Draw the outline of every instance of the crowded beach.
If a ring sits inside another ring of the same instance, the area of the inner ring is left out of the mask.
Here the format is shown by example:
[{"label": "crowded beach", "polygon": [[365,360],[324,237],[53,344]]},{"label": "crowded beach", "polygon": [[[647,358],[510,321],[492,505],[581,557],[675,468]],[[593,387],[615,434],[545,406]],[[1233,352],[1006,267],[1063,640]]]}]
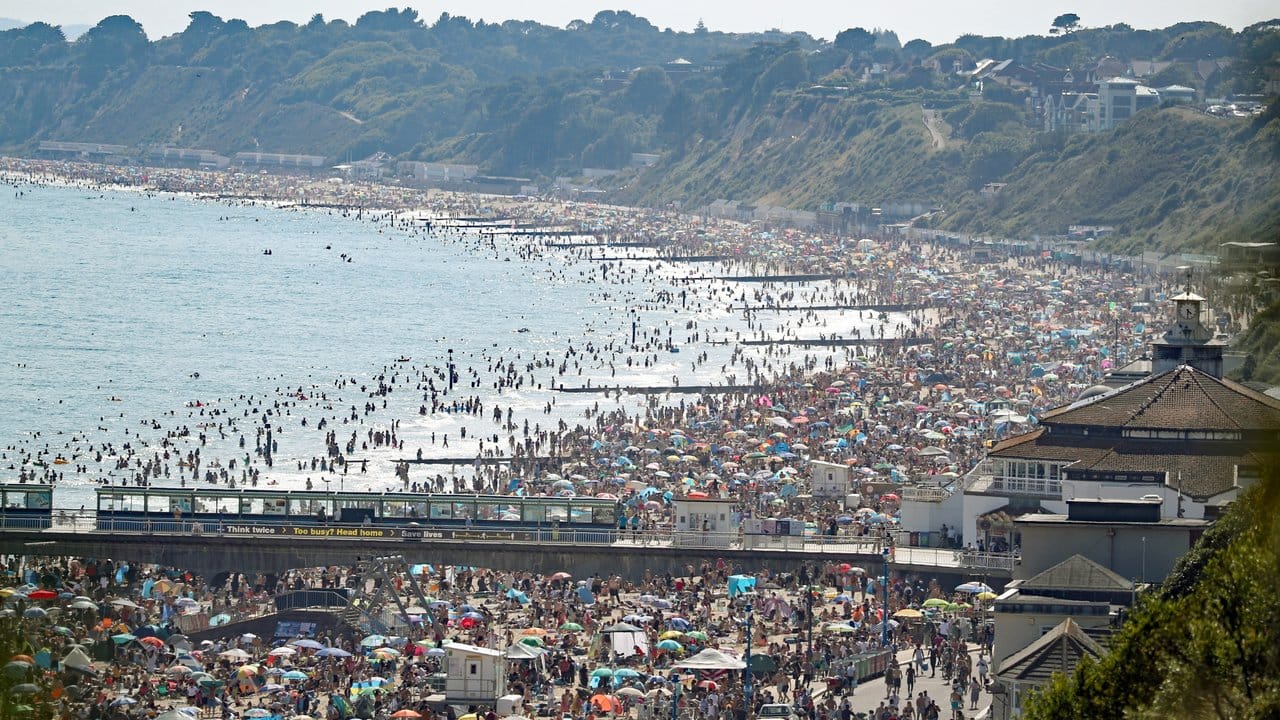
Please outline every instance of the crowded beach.
[{"label": "crowded beach", "polygon": [[[674,524],[673,504],[689,497],[732,501],[736,518],[799,520],[809,535],[868,538],[887,548],[902,542],[894,528],[903,491],[952,485],[977,465],[992,442],[1035,426],[1037,413],[1070,401],[1144,346],[1154,331],[1143,292],[1165,292],[1172,282],[1033,256],[978,262],[962,249],[885,233],[854,238],[566,201],[481,197],[382,185],[271,175],[3,160],[0,172],[16,192],[40,182],[189,196],[227,205],[267,202],[283,212],[325,212],[535,265],[551,279],[574,273],[634,302],[688,311],[687,323],[641,328],[607,342],[567,337],[559,353],[480,348],[418,362],[412,347],[362,377],[338,376],[325,385],[282,376],[274,393],[205,399],[143,422],[126,440],[82,427],[66,441],[36,434],[5,444],[0,462],[7,481],[52,484],[80,477],[102,487],[329,488],[336,479],[355,490],[600,498],[617,501],[619,527],[638,541],[663,542]],[[8,708],[57,707],[58,716],[96,718],[305,717],[364,718],[463,717],[452,704],[435,701],[452,646],[501,651],[503,684],[519,700],[506,715],[565,717],[745,717],[777,702],[792,705],[812,718],[960,718],[982,705],[992,636],[984,617],[994,593],[982,583],[943,587],[936,579],[831,562],[788,576],[718,562],[672,577],[575,577],[573,567],[550,576],[478,568],[405,566],[375,580],[364,567],[301,568],[282,576],[197,577],[184,569],[94,558],[10,559],[0,624],[30,647],[5,665]],[[282,638],[218,631],[272,611],[277,598],[306,587],[368,593],[375,584],[393,586],[396,625],[374,633],[366,623]],[[862,480],[856,497],[815,497],[809,482],[816,462],[849,466]],[[418,433],[406,427],[417,417],[441,418],[450,429]],[[184,617],[204,618],[206,639],[190,640]],[[702,345],[732,347],[726,362],[711,364]],[[717,281],[685,257],[715,257]],[[645,372],[677,357],[679,370],[669,378]],[[474,703],[473,717],[499,717],[496,704]],[[564,235],[520,234],[511,228],[555,228]],[[516,407],[514,394],[537,393],[538,403]],[[952,532],[942,544],[974,545]],[[569,390],[591,399],[572,405]]]}]

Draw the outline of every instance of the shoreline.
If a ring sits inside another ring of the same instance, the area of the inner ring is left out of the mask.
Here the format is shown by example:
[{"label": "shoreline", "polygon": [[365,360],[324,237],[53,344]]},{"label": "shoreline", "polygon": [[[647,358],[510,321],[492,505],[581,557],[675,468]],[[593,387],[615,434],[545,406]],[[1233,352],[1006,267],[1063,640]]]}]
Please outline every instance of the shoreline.
[{"label": "shoreline", "polygon": [[[708,346],[722,341],[733,348],[732,357],[746,359],[745,373],[747,378],[759,384],[763,391],[749,395],[743,393],[711,400],[704,396],[689,404],[695,407],[713,407],[715,415],[723,417],[727,413],[742,414],[746,410],[757,414],[761,407],[752,405],[756,396],[767,396],[788,397],[797,395],[795,388],[808,383],[812,387],[816,379],[819,384],[835,381],[856,383],[860,380],[871,380],[867,388],[878,388],[878,394],[892,403],[892,407],[878,399],[873,410],[862,401],[869,398],[861,393],[851,402],[868,408],[849,415],[857,421],[868,439],[879,434],[878,427],[893,428],[892,437],[879,437],[864,442],[869,446],[876,447],[874,451],[864,452],[859,445],[841,446],[837,453],[828,447],[805,447],[794,463],[800,469],[805,468],[809,460],[828,459],[851,462],[860,468],[869,469],[870,465],[884,464],[900,466],[904,475],[920,473],[926,478],[943,469],[959,474],[968,468],[969,457],[975,453],[972,447],[959,453],[950,464],[935,466],[927,461],[922,462],[918,458],[899,450],[884,451],[883,446],[913,447],[917,450],[930,442],[941,442],[926,436],[917,436],[922,430],[918,427],[910,427],[918,422],[913,413],[906,413],[902,410],[918,407],[933,407],[934,418],[945,418],[955,423],[956,405],[965,406],[965,402],[984,393],[968,387],[969,395],[965,397],[966,387],[978,381],[974,376],[956,384],[954,397],[964,402],[948,400],[942,405],[937,404],[942,396],[951,397],[951,385],[944,393],[933,387],[939,383],[923,383],[922,379],[932,374],[919,369],[927,369],[929,365],[944,366],[931,359],[935,352],[948,356],[955,355],[944,347],[951,342],[942,340],[952,332],[941,328],[942,323],[954,322],[960,315],[955,313],[957,307],[946,307],[947,302],[943,301],[939,309],[912,315],[905,315],[903,319],[916,318],[921,336],[915,342],[887,343],[887,347],[877,351],[865,351],[855,347],[845,347],[844,352],[833,350],[824,355],[812,354],[808,351],[783,351],[783,345],[790,343],[798,345],[805,340],[796,334],[819,315],[812,310],[798,312],[799,318],[785,321],[789,323],[774,331],[765,331],[763,324],[756,335],[743,337],[741,331],[736,337],[728,337],[714,341],[707,338]],[[524,214],[517,218],[517,222],[550,223],[561,225],[574,222],[582,224],[590,223],[593,231],[600,232],[600,228],[628,236],[638,236],[651,237],[664,232],[670,232],[672,243],[686,249],[693,247],[703,247],[719,243],[718,250],[742,263],[756,266],[760,263],[777,268],[781,266],[792,266],[790,260],[795,259],[799,269],[828,268],[842,255],[849,251],[849,245],[843,241],[795,232],[775,232],[736,223],[711,223],[707,225],[700,224],[696,218],[683,218],[691,224],[680,227],[681,217],[667,213],[651,213],[640,209],[624,210],[602,206],[573,204],[569,202],[514,201],[502,207],[504,211],[523,210]],[[536,456],[545,456],[549,447],[557,448],[556,453],[562,456],[562,460],[570,464],[595,457],[596,453],[591,447],[585,446],[575,438],[583,436],[603,438],[612,443],[622,436],[615,431],[608,429],[634,425],[638,427],[662,428],[683,427],[706,411],[691,411],[683,399],[669,395],[646,398],[643,404],[637,404],[633,397],[631,410],[624,406],[612,407],[600,407],[596,403],[594,414],[592,406],[586,406],[585,417],[579,414],[576,421],[571,419],[569,424],[563,424],[554,432],[546,430],[531,437],[525,419],[525,437],[516,442],[519,432],[512,432],[511,414],[505,421],[496,422],[501,433],[508,433],[512,445],[511,450],[522,450],[515,455]],[[849,278],[866,279],[870,296],[876,297],[884,295],[905,300],[910,294],[912,287],[916,293],[913,299],[919,299],[919,293],[929,286],[956,284],[954,279],[930,269],[934,265],[956,264],[969,277],[970,272],[982,284],[985,271],[975,266],[969,266],[944,250],[938,249],[928,250],[928,246],[921,246],[917,249],[909,243],[892,241],[886,238],[878,241],[863,241],[854,243],[854,247],[863,247],[864,251],[859,255],[850,254],[849,258],[844,259],[844,267],[852,269]],[[73,187],[84,187],[84,183],[100,182],[101,176],[96,179],[89,177],[93,173],[107,174],[115,178],[117,168],[106,165],[87,165],[63,163],[45,163],[41,161],[20,161],[4,160],[5,167],[13,168],[16,162],[18,167],[36,171],[29,172],[27,177],[46,178],[57,168],[68,168],[74,170],[72,177],[65,177],[64,181]],[[847,291],[840,288],[807,288],[802,284],[789,284],[773,283],[761,290],[753,290],[756,296],[768,297],[775,304],[804,305],[801,299],[811,302],[817,297],[825,297],[833,294],[844,296]],[[519,475],[534,473],[534,477],[524,478],[524,482],[530,483],[530,490],[552,483],[554,477],[571,474],[568,470],[554,466],[527,466],[510,470],[506,474],[494,473],[482,478],[494,488],[506,488],[508,480]],[[436,205],[429,209],[434,217],[443,217],[439,213],[443,210],[451,211],[454,218],[471,216],[484,211],[486,201],[492,200],[494,196],[473,197],[442,193]],[[275,194],[280,195],[299,190],[292,183],[314,183],[313,179],[288,176],[242,176],[243,181],[248,183],[239,197],[248,196],[257,183],[264,182],[264,177],[275,184]],[[748,291],[726,286],[723,290],[710,293],[709,297],[714,297],[714,305],[723,307],[717,311],[727,318],[735,313],[735,306],[741,305],[740,300],[745,300]],[[390,455],[385,445],[375,445],[374,452],[339,452],[340,466],[345,466],[361,460],[379,462],[388,459],[382,455]],[[412,214],[415,221],[425,209],[417,208],[409,210],[379,210],[377,214],[370,211],[370,219],[379,224],[384,222],[395,228],[404,221],[403,214]],[[708,452],[714,441],[698,452],[699,460],[698,476],[723,468],[727,461],[732,461],[729,457],[716,457]],[[186,182],[192,198],[198,200],[217,200],[212,197],[201,196],[196,190],[191,190],[193,181],[185,181],[192,174],[184,170],[147,169],[137,170],[138,174],[146,174],[149,178],[153,172],[159,172],[178,181]],[[564,258],[569,267],[585,264],[597,269],[602,263],[606,266],[615,262],[596,259],[593,252],[584,255],[569,251],[557,254],[558,258]],[[811,405],[820,407],[820,414],[827,414],[834,410],[844,410],[844,407],[823,407],[821,400],[830,400],[826,396],[802,393],[803,399],[782,401],[788,406],[806,407]],[[507,237],[502,247],[530,252],[546,252],[548,243],[531,241],[527,238],[521,241]],[[948,357],[943,374],[955,374],[958,380],[964,374],[972,374],[972,369],[966,371],[964,367],[968,362],[965,357],[972,354]],[[994,429],[980,417],[974,421],[960,421],[959,429],[978,433],[985,440]],[[348,192],[366,192],[370,186],[366,184],[330,183],[320,183],[324,190]],[[241,200],[245,202],[254,202],[275,208],[289,210],[306,209],[307,205],[296,205],[282,206],[279,200],[264,195],[255,200]],[[237,181],[237,174],[204,173],[197,176],[203,183],[218,182],[228,183]],[[814,446],[825,445],[838,439],[855,439],[851,437],[837,437],[830,433],[818,433],[817,436],[803,438]],[[1057,387],[1050,392],[1044,392],[1037,402],[1038,406],[1047,402],[1047,398],[1062,398],[1071,396],[1071,388]],[[441,488],[446,484],[452,483],[454,489],[467,490],[468,478],[463,478],[461,489],[455,478],[446,480],[436,473],[434,488]],[[1088,383],[1082,382],[1094,376],[1089,373],[1097,373],[1095,356],[1094,365],[1090,369],[1088,364],[1078,365],[1079,370],[1088,370],[1088,374],[1080,375],[1078,385],[1083,388]],[[502,443],[498,442],[497,446],[482,447],[475,452],[477,456],[497,456]],[[392,439],[403,438],[407,431],[399,427],[399,420],[394,420],[390,426]],[[375,473],[377,478],[369,478],[373,483],[398,482],[388,473]],[[997,267],[996,272],[1016,277],[1021,271],[1015,266]],[[1090,275],[1083,275],[1068,269],[1059,269],[1052,272],[1066,272],[1065,277],[1091,277],[1093,283],[1098,280]],[[669,474],[684,475],[689,469],[677,465],[667,469]],[[1028,384],[1022,383],[1010,385],[1016,390],[1012,395],[1027,392]],[[706,236],[713,233],[727,233],[731,227],[737,236],[723,238]],[[393,188],[389,191],[397,191],[383,196],[384,201],[401,197],[395,192],[404,192],[403,188]],[[397,448],[396,456],[404,457],[413,456],[410,448]],[[144,187],[124,186],[128,190],[148,193],[154,191]],[[762,433],[752,433],[758,441],[766,443],[772,442]],[[813,341],[814,345],[836,345],[820,337]],[[561,363],[578,363],[572,353],[565,356]],[[608,397],[607,393],[597,387],[583,395],[595,395],[599,393]],[[737,447],[732,459],[746,454],[745,448]],[[552,381],[547,388],[556,393],[557,379],[553,374]],[[1002,372],[1014,371],[1004,358],[999,362],[1005,368]],[[652,474],[641,471],[637,477],[653,480]],[[672,282],[679,286],[683,282],[687,285],[688,281],[680,281],[677,275],[672,275]],[[172,186],[156,186],[165,192],[176,192]],[[986,363],[995,363],[996,359],[988,350]],[[909,377],[915,378],[907,387],[900,381]],[[834,393],[846,401],[852,393]],[[450,451],[444,451],[444,455],[458,455],[458,447]],[[629,442],[622,445],[649,445],[645,442]],[[273,470],[264,470],[264,479],[270,478]],[[650,224],[634,224],[637,218],[643,219]],[[482,228],[478,235],[483,243],[486,236]],[[956,442],[961,447],[969,448],[970,442]],[[749,318],[746,322],[746,328],[754,328],[753,322]],[[689,228],[699,228],[704,234],[692,233]],[[594,489],[593,493],[602,493],[608,486]],[[445,448],[433,448],[432,455],[438,454]],[[310,464],[312,471],[316,471],[316,462],[313,458]],[[563,211],[568,214],[568,219],[555,214]],[[755,347],[756,355],[747,355],[751,347]],[[563,381],[563,368],[558,382],[568,387]],[[328,469],[332,474],[337,468],[331,463]],[[941,427],[936,420],[931,420],[932,427]],[[744,419],[738,419],[737,424],[750,424]],[[658,482],[659,486],[672,487],[669,483]],[[429,378],[429,373],[421,372],[421,378]],[[890,272],[885,273],[881,265],[886,265]],[[614,384],[631,385],[624,380]],[[846,423],[831,423],[838,428]],[[896,442],[899,432],[903,442]],[[489,237],[489,242],[497,241],[496,237]],[[1092,314],[1084,312],[1082,320]],[[877,344],[883,342],[880,338],[874,338]],[[420,372],[409,367],[407,372]],[[1001,341],[986,341],[999,345]],[[708,437],[700,437],[701,441],[706,442]],[[652,260],[660,260],[659,256],[653,256]],[[980,326],[980,315],[975,315]],[[349,213],[342,213],[343,217],[349,217]],[[524,442],[531,442],[532,446],[526,446]],[[447,404],[457,400],[445,400]],[[636,437],[629,437],[630,441],[635,441]],[[649,281],[640,281],[642,286]],[[699,286],[706,283],[698,280]],[[655,350],[650,342],[650,351]],[[590,379],[585,386],[590,388]],[[361,218],[362,211],[355,216]],[[1080,315],[1079,311],[1073,311],[1075,315]],[[874,339],[867,337],[868,343]],[[571,348],[574,341],[570,337]],[[534,377],[534,373],[530,373],[529,378]],[[620,390],[618,400],[622,400]],[[796,445],[806,445],[803,441]],[[883,324],[880,330],[883,337]],[[358,476],[352,480],[363,479]],[[668,305],[673,299],[667,299]],[[1004,341],[1005,345],[1009,345],[1009,341]],[[611,221],[612,225],[603,224]],[[1054,268],[1051,263],[1047,268]],[[804,297],[806,292],[811,297]],[[928,321],[923,321],[928,314]],[[672,360],[679,356],[672,355]],[[325,479],[327,485],[331,480]],[[708,288],[700,288],[705,292]],[[897,268],[902,268],[901,274]],[[737,446],[742,443],[732,443]]]}]

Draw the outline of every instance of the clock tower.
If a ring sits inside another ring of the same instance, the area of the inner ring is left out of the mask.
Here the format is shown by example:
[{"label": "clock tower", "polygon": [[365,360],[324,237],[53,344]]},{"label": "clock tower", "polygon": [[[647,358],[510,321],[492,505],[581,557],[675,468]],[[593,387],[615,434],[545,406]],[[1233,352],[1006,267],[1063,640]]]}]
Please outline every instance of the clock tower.
[{"label": "clock tower", "polygon": [[1216,338],[1212,329],[1204,324],[1205,299],[1191,291],[1189,269],[1187,275],[1188,282],[1183,291],[1170,299],[1173,304],[1173,323],[1162,339],[1153,343],[1153,359],[1152,372],[1156,374],[1184,365],[1190,365],[1215,377],[1222,378],[1225,341]]}]

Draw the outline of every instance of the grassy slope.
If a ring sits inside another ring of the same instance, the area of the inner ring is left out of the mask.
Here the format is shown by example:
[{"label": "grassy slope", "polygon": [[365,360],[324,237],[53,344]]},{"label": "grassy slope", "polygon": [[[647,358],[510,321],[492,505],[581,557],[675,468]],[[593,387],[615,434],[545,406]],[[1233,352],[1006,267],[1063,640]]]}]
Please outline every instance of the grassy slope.
[{"label": "grassy slope", "polygon": [[1028,157],[1005,179],[1009,184],[995,201],[981,201],[975,193],[962,198],[941,225],[946,228],[997,233],[1017,237],[1063,234],[1071,224],[1113,225],[1119,231],[1110,244],[1117,250],[1134,252],[1149,248],[1209,250],[1225,240],[1273,240],[1280,232],[1280,174],[1276,173],[1275,121],[1256,135],[1247,121],[1216,119],[1184,108],[1144,113],[1111,133],[1068,138],[1061,150],[1043,150]]},{"label": "grassy slope", "polygon": [[688,207],[698,207],[718,198],[812,210],[829,201],[879,201],[891,199],[933,200],[940,196],[945,177],[942,155],[934,151],[917,103],[893,105],[848,99],[796,98],[777,101],[767,112],[748,117],[721,138],[703,141],[672,164],[659,165],[619,194],[620,201],[654,205],[678,198]]},{"label": "grassy slope", "polygon": [[1242,378],[1280,386],[1280,303],[1276,303],[1254,317],[1249,328],[1236,342],[1235,349],[1248,353],[1252,358],[1253,368],[1249,377]]}]

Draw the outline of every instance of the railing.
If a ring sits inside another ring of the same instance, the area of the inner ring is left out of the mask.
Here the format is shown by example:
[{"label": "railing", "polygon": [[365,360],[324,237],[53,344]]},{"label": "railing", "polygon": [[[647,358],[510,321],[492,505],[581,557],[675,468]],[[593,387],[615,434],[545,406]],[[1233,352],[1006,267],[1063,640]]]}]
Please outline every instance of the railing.
[{"label": "railing", "polygon": [[344,593],[330,589],[306,589],[302,590],[295,590],[275,597],[274,602],[277,610],[316,607],[345,607],[350,603]]},{"label": "railing", "polygon": [[981,552],[966,550],[953,551],[956,562],[962,567],[973,569],[980,569],[999,570],[1011,572],[1020,559],[1016,554],[1006,553]]},{"label": "railing", "polygon": [[29,529],[40,530],[49,528],[51,524],[51,518],[47,516],[35,515],[6,515],[0,515],[0,528],[11,529]]},{"label": "railing", "polygon": [[905,487],[901,489],[900,496],[903,501],[940,502],[945,500],[953,494],[946,490],[939,488],[909,487]]},{"label": "railing", "polygon": [[[98,517],[91,511],[55,511],[51,518],[26,518],[31,524],[0,526],[0,529],[37,530],[77,533],[97,532],[151,536],[179,536],[254,537],[296,540],[373,540],[429,543],[436,540],[489,544],[643,547],[647,546],[759,551],[826,553],[837,555],[880,555],[887,545],[887,538],[880,536],[830,535],[769,535],[729,532],[677,531],[668,526],[636,531],[613,528],[588,529],[566,528],[551,525],[527,526],[505,529],[499,526],[476,527],[428,525],[398,526],[328,523],[293,524],[264,522],[212,522],[183,519],[119,519],[103,512],[104,530],[98,531]],[[904,533],[898,530],[890,560],[895,563],[1011,572],[1018,559],[1010,554],[909,547]]]}]

